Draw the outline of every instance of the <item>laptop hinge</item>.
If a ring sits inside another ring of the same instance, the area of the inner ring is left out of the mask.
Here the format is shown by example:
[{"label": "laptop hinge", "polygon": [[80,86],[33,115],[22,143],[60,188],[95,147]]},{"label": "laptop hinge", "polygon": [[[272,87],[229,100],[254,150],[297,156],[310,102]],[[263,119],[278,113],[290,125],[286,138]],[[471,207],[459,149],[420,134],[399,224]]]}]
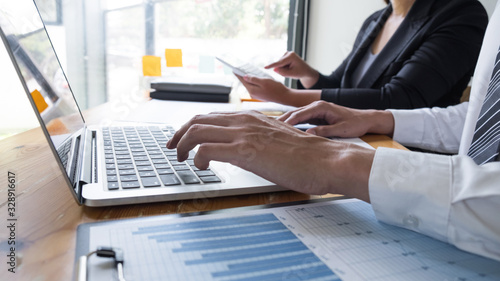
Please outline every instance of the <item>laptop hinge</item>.
[{"label": "laptop hinge", "polygon": [[79,165],[80,169],[79,168],[80,173],[78,177],[79,189],[81,193],[83,185],[88,184],[92,182],[93,166],[93,162],[92,158],[93,152],[93,135],[92,131],[86,129],[82,135],[82,146],[81,160]]}]

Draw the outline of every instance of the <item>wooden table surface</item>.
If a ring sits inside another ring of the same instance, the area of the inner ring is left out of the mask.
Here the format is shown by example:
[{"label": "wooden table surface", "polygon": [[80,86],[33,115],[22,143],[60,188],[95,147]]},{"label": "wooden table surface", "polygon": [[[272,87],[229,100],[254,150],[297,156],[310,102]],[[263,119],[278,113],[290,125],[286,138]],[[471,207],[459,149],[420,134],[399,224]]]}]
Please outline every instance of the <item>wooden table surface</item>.
[{"label": "wooden table surface", "polygon": [[[313,196],[291,191],[276,192],[259,194],[144,204],[94,208],[77,205],[66,184],[40,128],[36,128],[0,141],[0,183],[0,217],[2,221],[0,228],[0,280],[71,280],[74,266],[74,251],[76,240],[76,229],[79,224],[107,220],[179,213],[194,212],[273,203],[290,202],[327,197],[336,195]],[[376,148],[380,146],[398,148],[404,148],[386,136],[370,135],[362,138]],[[15,173],[15,210],[9,210],[8,181],[8,172]],[[8,272],[10,247],[15,247],[17,262],[14,273]],[[102,120],[97,116],[92,116],[92,110],[85,116],[87,121]],[[8,221],[10,211],[14,211],[14,217],[18,221]],[[9,223],[15,223],[15,232],[8,229]],[[9,241],[15,241],[15,245],[9,245]]]}]

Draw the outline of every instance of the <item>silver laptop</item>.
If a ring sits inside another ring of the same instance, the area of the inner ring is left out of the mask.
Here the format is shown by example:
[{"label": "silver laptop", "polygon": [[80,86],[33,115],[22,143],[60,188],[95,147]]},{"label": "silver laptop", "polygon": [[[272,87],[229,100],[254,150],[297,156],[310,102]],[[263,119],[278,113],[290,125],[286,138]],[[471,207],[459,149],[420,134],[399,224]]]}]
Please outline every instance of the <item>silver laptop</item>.
[{"label": "silver laptop", "polygon": [[86,125],[65,75],[62,69],[35,4],[30,0],[8,1],[0,0],[0,34],[57,161],[64,174],[69,188],[78,203],[90,206],[103,206],[190,199],[256,193],[282,190],[284,189],[251,173],[226,163],[212,162],[209,169],[200,171],[194,166],[193,159],[195,152],[191,152],[189,160],[179,163],[176,158],[176,151],[166,149],[166,143],[174,132],[172,127],[161,124],[129,124],[122,126],[94,127]]}]

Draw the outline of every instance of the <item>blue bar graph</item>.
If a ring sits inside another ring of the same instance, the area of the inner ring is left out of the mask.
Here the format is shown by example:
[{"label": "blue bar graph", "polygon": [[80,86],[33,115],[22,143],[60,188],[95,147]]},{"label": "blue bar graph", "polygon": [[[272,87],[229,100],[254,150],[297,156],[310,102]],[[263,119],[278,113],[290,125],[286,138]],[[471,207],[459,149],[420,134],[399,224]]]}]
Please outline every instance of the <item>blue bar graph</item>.
[{"label": "blue bar graph", "polygon": [[269,234],[251,236],[244,239],[239,238],[230,238],[222,240],[214,240],[209,243],[204,241],[198,242],[191,242],[181,243],[182,247],[172,250],[175,252],[183,252],[197,250],[199,251],[204,250],[233,247],[244,246],[251,244],[255,245],[274,242],[279,240],[284,241],[297,239],[295,235],[287,230],[287,231],[280,232]]},{"label": "blue bar graph", "polygon": [[259,280],[341,280],[273,214],[264,214],[196,221],[141,227],[131,233],[135,236],[145,237],[149,241],[159,247],[166,244],[170,252],[165,254],[174,255],[175,260],[182,261],[187,271],[194,272],[205,270],[212,268],[208,273],[207,280]]},{"label": "blue bar graph", "polygon": [[270,255],[278,253],[285,251],[306,251],[309,249],[300,242],[291,242],[293,243],[280,244],[272,247],[264,246],[257,247],[244,250],[246,251],[237,250],[204,254],[202,254],[202,259],[195,260],[191,260],[186,262],[187,265],[207,263],[213,262],[224,261],[230,261],[235,259],[252,258],[258,258],[262,256]]},{"label": "blue bar graph", "polygon": [[275,216],[271,214],[262,214],[248,217],[236,218],[228,218],[216,220],[204,221],[188,222],[180,224],[163,225],[155,226],[143,227],[139,227],[138,231],[134,231],[133,234],[143,234],[166,231],[185,230],[193,229],[196,230],[206,227],[231,226],[239,224],[260,223],[269,222],[275,222],[276,220]]},{"label": "blue bar graph", "polygon": [[[186,232],[168,234],[154,235],[148,237],[156,240],[159,242],[166,241],[177,241],[194,239],[207,238],[215,238],[223,236],[226,236],[228,228],[219,228],[221,229],[209,230],[197,230]],[[281,222],[277,221],[278,222],[267,224],[260,224],[258,228],[249,227],[245,226],[239,227],[230,227],[232,235],[241,235],[264,232],[267,231],[286,230],[286,228]]]},{"label": "blue bar graph", "polygon": [[311,264],[315,262],[319,262],[319,259],[312,253],[308,253],[304,254],[287,256],[279,258],[265,259],[258,260],[254,262],[240,263],[233,263],[228,265],[229,269],[230,270],[217,272],[212,273],[212,276],[217,277],[250,273],[256,271],[260,271],[269,270],[277,268],[287,268],[299,264],[305,265],[307,264]]},{"label": "blue bar graph", "polygon": [[[371,280],[375,281],[396,280],[500,280],[500,262],[464,252],[450,245],[408,230],[378,222],[371,206],[365,202],[349,199],[278,208],[190,217],[170,218],[159,217],[153,220],[133,220],[108,224],[95,224],[89,228],[89,250],[104,245],[121,248],[125,254],[124,273],[127,280],[163,281],[168,280],[197,281],[289,281],[304,280],[315,281],[340,280],[339,275],[346,280]],[[96,257],[89,260],[89,280],[106,281],[116,277],[115,264],[106,259]]]}]

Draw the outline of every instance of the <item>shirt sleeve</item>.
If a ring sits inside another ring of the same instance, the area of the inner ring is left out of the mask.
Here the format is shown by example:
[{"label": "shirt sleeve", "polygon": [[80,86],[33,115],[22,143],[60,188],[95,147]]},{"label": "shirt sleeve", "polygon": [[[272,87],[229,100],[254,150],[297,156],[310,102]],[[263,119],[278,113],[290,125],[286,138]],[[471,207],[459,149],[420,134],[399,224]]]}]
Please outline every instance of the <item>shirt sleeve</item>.
[{"label": "shirt sleeve", "polygon": [[446,108],[427,108],[415,110],[388,110],[394,115],[395,125],[393,139],[406,146],[430,150],[445,153],[457,153],[460,146],[460,142],[467,112],[468,106],[468,102],[453,106]]},{"label": "shirt sleeve", "polygon": [[429,154],[384,148],[378,148],[372,167],[369,182],[369,188],[371,204],[378,219],[387,223],[415,231],[454,245],[460,249],[500,261],[500,217],[497,212],[500,208],[500,162],[494,162],[479,166],[467,156],[449,156]]}]

